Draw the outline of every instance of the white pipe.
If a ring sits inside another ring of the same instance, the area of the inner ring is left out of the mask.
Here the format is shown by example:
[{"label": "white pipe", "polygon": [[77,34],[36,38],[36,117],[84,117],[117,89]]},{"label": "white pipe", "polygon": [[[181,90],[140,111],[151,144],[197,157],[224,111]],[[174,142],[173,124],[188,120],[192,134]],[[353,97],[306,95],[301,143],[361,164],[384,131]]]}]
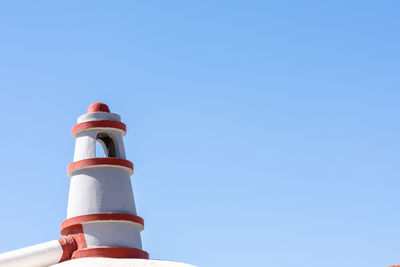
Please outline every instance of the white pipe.
[{"label": "white pipe", "polygon": [[0,254],[0,266],[13,267],[43,267],[58,263],[62,256],[63,250],[58,240],[55,240],[28,247]]}]

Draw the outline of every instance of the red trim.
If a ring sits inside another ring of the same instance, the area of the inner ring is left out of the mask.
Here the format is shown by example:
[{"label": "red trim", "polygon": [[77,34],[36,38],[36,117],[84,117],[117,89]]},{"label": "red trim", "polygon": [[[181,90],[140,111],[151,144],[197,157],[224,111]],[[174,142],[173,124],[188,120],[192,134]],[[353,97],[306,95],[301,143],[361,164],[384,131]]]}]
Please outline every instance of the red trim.
[{"label": "red trim", "polygon": [[73,162],[72,163],[68,165],[67,170],[69,176],[70,176],[72,171],[86,167],[92,166],[105,165],[119,166],[127,168],[131,170],[130,172],[133,173],[134,168],[133,163],[127,160],[119,158],[88,158],[90,159],[86,159]]},{"label": "red trim", "polygon": [[88,108],[87,113],[104,112],[110,113],[109,107],[105,104],[100,102],[94,102],[96,103],[92,103]]},{"label": "red trim", "polygon": [[74,237],[70,235],[59,239],[58,240],[58,241],[63,251],[63,253],[59,261],[60,262],[62,262],[71,259],[73,252],[77,250],[77,247],[78,249],[75,239],[73,238]]},{"label": "red trim", "polygon": [[74,252],[79,249],[83,249],[87,248],[87,245],[84,233],[83,232],[83,226],[80,224],[75,224],[67,229],[64,233],[65,237],[58,239],[58,241],[63,251],[63,253],[59,261],[60,262],[66,261],[71,259]]},{"label": "red trim", "polygon": [[80,224],[74,224],[76,225],[71,225],[71,226],[65,229],[63,229],[62,234],[62,235],[67,236],[72,236],[74,239],[76,243],[77,247],[77,249],[80,249],[87,248],[87,245],[84,233],[83,232],[83,226]]},{"label": "red trim", "polygon": [[[136,223],[144,227],[144,222],[143,218],[140,217],[135,215],[130,214],[116,213],[99,213],[97,214],[91,214],[73,217],[66,220],[61,224],[61,234],[64,235],[71,234],[70,229],[77,225],[81,225],[81,223],[96,221],[106,221],[110,220],[123,221],[128,221]],[[139,229],[142,230],[144,229]]]},{"label": "red trim", "polygon": [[149,254],[145,251],[138,249],[134,248],[120,247],[98,247],[96,248],[88,248],[80,250],[75,251],[72,256],[72,259],[82,258],[89,257],[97,257],[118,258],[132,258],[149,259]]},{"label": "red trim", "polygon": [[80,224],[76,224],[78,225],[71,226],[68,230],[68,234],[73,236],[77,244],[79,250],[80,249],[87,248],[87,245],[85,237],[83,230],[83,226]]},{"label": "red trim", "polygon": [[121,130],[125,132],[126,134],[126,125],[123,123],[118,121],[106,120],[95,120],[97,121],[92,121],[84,122],[77,124],[72,128],[72,134],[73,136],[79,132],[85,130],[93,128],[113,128]]}]

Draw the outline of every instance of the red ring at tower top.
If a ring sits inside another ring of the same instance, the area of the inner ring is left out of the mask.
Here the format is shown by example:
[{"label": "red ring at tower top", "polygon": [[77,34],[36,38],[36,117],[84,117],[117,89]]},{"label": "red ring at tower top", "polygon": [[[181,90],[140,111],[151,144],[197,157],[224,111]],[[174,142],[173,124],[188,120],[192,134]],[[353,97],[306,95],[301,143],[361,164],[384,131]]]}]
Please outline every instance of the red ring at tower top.
[{"label": "red ring at tower top", "polygon": [[110,109],[109,108],[106,104],[99,102],[94,102],[96,103],[92,103],[88,108],[87,113],[88,113],[105,112],[110,113]]}]

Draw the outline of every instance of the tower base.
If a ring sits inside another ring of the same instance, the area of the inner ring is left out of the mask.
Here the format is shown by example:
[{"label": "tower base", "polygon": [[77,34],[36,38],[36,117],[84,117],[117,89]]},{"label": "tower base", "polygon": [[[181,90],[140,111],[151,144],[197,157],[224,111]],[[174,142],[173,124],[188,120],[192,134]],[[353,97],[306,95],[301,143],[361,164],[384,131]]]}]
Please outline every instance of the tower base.
[{"label": "tower base", "polygon": [[49,266],[51,267],[196,267],[196,266],[188,264],[176,262],[160,260],[155,260],[133,259],[126,259],[104,258],[83,258],[79,259],[70,260],[57,264]]}]

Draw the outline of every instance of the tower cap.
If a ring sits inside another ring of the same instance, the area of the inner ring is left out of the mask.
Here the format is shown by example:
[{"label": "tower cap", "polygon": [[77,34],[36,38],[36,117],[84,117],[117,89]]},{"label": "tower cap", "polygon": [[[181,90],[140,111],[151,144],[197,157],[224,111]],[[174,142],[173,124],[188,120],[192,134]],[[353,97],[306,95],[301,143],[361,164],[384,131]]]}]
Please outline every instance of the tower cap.
[{"label": "tower cap", "polygon": [[96,103],[92,103],[88,108],[87,113],[88,113],[105,112],[110,113],[109,107],[105,104],[100,102],[94,102]]}]

